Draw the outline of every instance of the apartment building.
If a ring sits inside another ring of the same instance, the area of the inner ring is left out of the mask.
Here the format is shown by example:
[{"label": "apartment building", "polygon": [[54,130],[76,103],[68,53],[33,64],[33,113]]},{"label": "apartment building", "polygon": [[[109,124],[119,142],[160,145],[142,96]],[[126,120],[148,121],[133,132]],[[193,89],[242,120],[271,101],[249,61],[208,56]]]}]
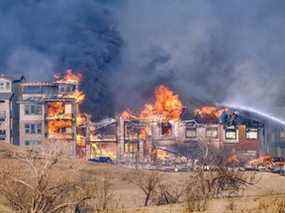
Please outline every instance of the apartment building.
[{"label": "apartment building", "polygon": [[36,146],[46,141],[57,143],[59,145],[61,144],[67,148],[69,153],[73,155],[75,154],[76,147],[76,122],[78,107],[76,100],[71,94],[76,91],[77,87],[73,84],[64,84],[45,82],[33,82],[31,83],[23,83],[20,85],[19,110],[20,117],[19,118],[19,123],[20,131],[19,129],[20,146]]},{"label": "apartment building", "polygon": [[20,82],[24,81],[24,77],[14,78],[2,75],[0,75],[0,142],[3,142],[11,144],[17,144],[18,140],[18,109],[16,105],[16,99],[18,91],[18,86]]}]

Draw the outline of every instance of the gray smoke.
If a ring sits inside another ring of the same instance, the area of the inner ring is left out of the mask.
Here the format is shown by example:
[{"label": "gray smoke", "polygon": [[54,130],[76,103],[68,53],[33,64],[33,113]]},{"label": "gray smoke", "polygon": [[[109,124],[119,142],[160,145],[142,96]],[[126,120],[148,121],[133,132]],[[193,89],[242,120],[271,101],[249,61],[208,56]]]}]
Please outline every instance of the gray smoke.
[{"label": "gray smoke", "polygon": [[284,57],[285,53],[285,30],[284,26],[285,20],[285,2],[281,0],[275,1],[258,0],[248,1],[232,1],[222,0],[218,1],[204,0],[199,1],[191,0],[148,0],[136,1],[128,0],[121,11],[120,28],[121,34],[126,44],[122,54],[122,63],[116,78],[115,92],[119,106],[140,106],[150,95],[154,87],[161,83],[167,84],[180,94],[189,107],[190,97],[206,101],[221,103],[238,103],[250,106],[272,113],[276,112],[276,106],[285,106],[285,99],[283,86],[285,81],[284,71],[285,65]]},{"label": "gray smoke", "polygon": [[54,74],[63,72],[67,69],[72,69],[83,74],[84,78],[82,88],[87,95],[87,98],[83,106],[83,110],[92,114],[94,118],[99,118],[113,113],[112,106],[112,98],[109,91],[107,78],[110,74],[109,68],[113,62],[118,57],[122,41],[117,30],[116,6],[106,1],[93,0],[3,0],[0,3],[0,72],[5,73],[10,75],[19,74],[25,75],[27,79],[32,81],[39,80],[51,80]]},{"label": "gray smoke", "polygon": [[111,116],[127,107],[139,107],[151,97],[154,88],[161,83],[168,85],[180,95],[187,106],[193,107],[190,103],[197,102],[238,103],[273,113],[278,113],[277,107],[282,108],[285,103],[285,96],[283,91],[285,43],[285,2],[281,0],[272,1],[264,0],[238,1],[218,0],[124,0],[120,1],[102,0],[1,0],[0,5],[0,71],[11,74],[17,73],[24,74],[31,80],[50,80],[55,73],[71,68],[82,72],[84,76],[83,88],[88,97],[82,109],[93,114],[93,117],[98,119],[107,116]]}]

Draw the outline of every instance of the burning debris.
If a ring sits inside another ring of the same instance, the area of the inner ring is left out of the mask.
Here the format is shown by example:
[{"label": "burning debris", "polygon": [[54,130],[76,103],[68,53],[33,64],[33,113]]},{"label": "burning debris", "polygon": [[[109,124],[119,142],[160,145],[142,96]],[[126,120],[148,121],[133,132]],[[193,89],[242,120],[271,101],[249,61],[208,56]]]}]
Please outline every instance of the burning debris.
[{"label": "burning debris", "polygon": [[202,122],[217,123],[222,115],[226,112],[230,111],[229,110],[228,108],[212,106],[203,106],[194,110],[195,117],[198,121]]}]

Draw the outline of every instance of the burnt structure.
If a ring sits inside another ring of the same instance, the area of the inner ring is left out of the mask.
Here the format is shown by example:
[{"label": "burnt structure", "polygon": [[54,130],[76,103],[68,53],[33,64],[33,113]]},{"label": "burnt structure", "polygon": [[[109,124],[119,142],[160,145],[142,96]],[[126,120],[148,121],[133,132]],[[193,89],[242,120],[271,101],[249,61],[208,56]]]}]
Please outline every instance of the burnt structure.
[{"label": "burnt structure", "polygon": [[[70,154],[75,155],[76,135],[76,126],[77,108],[76,99],[64,96],[63,89],[63,85],[55,83],[43,82],[35,82],[33,83],[23,83],[19,86],[21,91],[18,101],[20,113],[19,121],[20,131],[20,135],[19,146],[35,146],[39,145],[45,141],[58,142],[64,143],[68,148]],[[74,85],[65,85],[65,89],[72,93],[76,89]],[[66,87],[71,87],[74,89],[66,89]]]},{"label": "burnt structure", "polygon": [[98,139],[91,141],[91,147],[93,142],[97,147],[101,147],[101,152],[93,153],[92,157],[100,156],[101,154],[109,156],[120,161],[125,161],[127,160],[145,162],[146,161],[152,161],[163,158],[164,159],[171,155],[182,156],[193,159],[199,157],[199,147],[202,143],[216,148],[226,150],[230,153],[237,155],[241,161],[245,161],[256,158],[260,155],[264,153],[263,147],[265,146],[265,132],[264,125],[255,119],[249,118],[239,113],[230,111],[223,113],[220,117],[215,120],[200,119],[199,116],[193,119],[172,121],[153,120],[127,119],[119,117],[108,124],[107,121],[104,128],[98,128],[94,137]]}]

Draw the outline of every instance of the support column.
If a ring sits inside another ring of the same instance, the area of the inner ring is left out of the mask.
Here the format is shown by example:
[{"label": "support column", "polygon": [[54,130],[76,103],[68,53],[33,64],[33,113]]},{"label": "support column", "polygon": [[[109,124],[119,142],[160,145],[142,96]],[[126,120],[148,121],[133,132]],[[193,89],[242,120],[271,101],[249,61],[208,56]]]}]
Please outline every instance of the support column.
[{"label": "support column", "polygon": [[124,149],[125,133],[124,135],[125,122],[123,118],[122,117],[118,117],[117,122],[117,159],[119,160],[123,160],[124,154]]}]

